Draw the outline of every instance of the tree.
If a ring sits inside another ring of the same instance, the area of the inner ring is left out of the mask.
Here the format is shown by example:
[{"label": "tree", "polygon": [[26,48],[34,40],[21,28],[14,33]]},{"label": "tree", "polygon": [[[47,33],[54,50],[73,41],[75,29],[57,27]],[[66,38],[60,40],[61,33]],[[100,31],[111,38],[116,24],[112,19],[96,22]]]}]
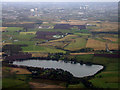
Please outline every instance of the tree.
[{"label": "tree", "polygon": [[11,55],[19,53],[21,50],[22,52],[22,49],[20,45],[5,45],[4,47],[3,45],[2,51],[9,55]]}]

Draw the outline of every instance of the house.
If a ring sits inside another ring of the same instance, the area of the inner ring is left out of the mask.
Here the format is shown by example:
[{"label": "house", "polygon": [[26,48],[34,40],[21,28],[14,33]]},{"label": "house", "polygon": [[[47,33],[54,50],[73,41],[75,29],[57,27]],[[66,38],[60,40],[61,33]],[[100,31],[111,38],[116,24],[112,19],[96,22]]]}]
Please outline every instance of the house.
[{"label": "house", "polygon": [[53,27],[49,26],[39,26],[39,29],[42,29],[40,28],[45,29],[49,29]]},{"label": "house", "polygon": [[85,24],[88,26],[97,26],[94,24]]}]

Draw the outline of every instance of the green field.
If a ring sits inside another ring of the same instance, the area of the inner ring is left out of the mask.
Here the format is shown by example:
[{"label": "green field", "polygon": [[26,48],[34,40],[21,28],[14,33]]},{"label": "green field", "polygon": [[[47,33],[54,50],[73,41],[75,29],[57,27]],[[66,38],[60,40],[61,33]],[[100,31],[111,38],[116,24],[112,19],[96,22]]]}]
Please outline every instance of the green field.
[{"label": "green field", "polygon": [[78,50],[82,48],[85,48],[87,40],[83,38],[77,38],[73,40],[69,45],[64,48],[65,49],[73,51]]},{"label": "green field", "polygon": [[18,75],[14,72],[11,72],[11,68],[9,67],[3,67],[2,72],[2,88],[7,88],[5,89],[10,88],[8,89],[17,88],[26,88],[26,90],[30,90],[30,87],[28,83],[29,80],[27,75]]},{"label": "green field", "polygon": [[25,83],[25,81],[18,80],[13,78],[14,79],[10,78],[3,78],[2,83],[2,88],[27,88],[25,89],[29,90],[29,85]]},{"label": "green field", "polygon": [[80,84],[70,85],[69,84],[68,88],[85,88],[85,87],[82,83],[78,83]]},{"label": "green field", "polygon": [[96,77],[88,81],[92,82],[93,85],[98,88],[118,88],[118,85],[120,85],[120,83],[118,83],[118,72],[116,71],[103,71],[103,72],[95,76]]},{"label": "green field", "polygon": [[93,78],[89,81],[92,82],[95,87],[102,88],[118,88],[118,65],[119,61],[118,63],[118,58],[112,58],[98,57],[94,57],[93,62],[95,63],[102,64],[106,67],[104,71],[96,75],[95,78]]},{"label": "green field", "polygon": [[22,47],[24,53],[25,52],[38,52],[51,53],[65,53],[65,51],[63,50],[57,49],[53,47],[48,47],[40,46],[30,45],[27,47]]},{"label": "green field", "polygon": [[92,62],[93,60],[94,55],[90,54],[86,54],[88,55],[77,55],[75,56],[78,62],[82,61],[81,60],[85,62]]},{"label": "green field", "polygon": [[20,27],[9,27],[6,29],[9,33],[10,32],[22,30],[24,29]]},{"label": "green field", "polygon": [[75,35],[82,36],[90,36],[92,34],[86,33],[74,33]]}]

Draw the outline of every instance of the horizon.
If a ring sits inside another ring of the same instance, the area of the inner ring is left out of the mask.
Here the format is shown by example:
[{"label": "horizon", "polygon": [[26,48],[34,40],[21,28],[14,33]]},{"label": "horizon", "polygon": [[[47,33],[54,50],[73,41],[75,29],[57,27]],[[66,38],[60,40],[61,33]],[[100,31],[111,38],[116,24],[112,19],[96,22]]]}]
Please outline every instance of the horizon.
[{"label": "horizon", "polygon": [[41,0],[33,0],[35,1],[31,0],[16,0],[18,1],[14,0],[3,0],[0,2],[52,2],[56,3],[61,2],[119,2],[119,0],[103,0],[105,1],[98,0],[93,0],[95,1],[91,0],[59,0],[61,1],[55,0],[43,0],[45,1]]}]

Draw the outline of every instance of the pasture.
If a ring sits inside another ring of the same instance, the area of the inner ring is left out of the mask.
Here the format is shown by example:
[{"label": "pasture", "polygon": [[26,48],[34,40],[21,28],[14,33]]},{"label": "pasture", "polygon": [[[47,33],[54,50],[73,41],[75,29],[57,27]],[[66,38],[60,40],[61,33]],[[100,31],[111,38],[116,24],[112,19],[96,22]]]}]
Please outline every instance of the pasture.
[{"label": "pasture", "polygon": [[9,27],[5,29],[6,31],[10,32],[22,30],[24,29],[21,27]]},{"label": "pasture", "polygon": [[[12,69],[14,68],[4,66],[2,69],[2,73],[3,71],[2,76],[3,76],[2,79],[2,88],[26,88],[26,90],[30,90],[30,87],[28,83],[26,83],[30,80],[26,78],[28,77],[27,76],[22,74],[22,73],[18,75],[18,74],[15,73],[17,72],[12,72]],[[25,73],[26,73],[26,72],[25,71]],[[28,74],[28,73],[27,72],[27,74]]]},{"label": "pasture", "polygon": [[54,48],[55,47],[51,47],[39,46],[34,45],[30,45],[26,47],[22,47],[23,52],[36,52],[49,53],[65,53],[66,51]]},{"label": "pasture", "polygon": [[74,33],[74,35],[83,36],[91,36],[91,34],[87,33]]},{"label": "pasture", "polygon": [[23,81],[9,78],[3,78],[2,83],[2,88],[28,88],[28,90],[30,90],[29,87],[29,85],[28,85]]},{"label": "pasture", "polygon": [[87,40],[83,38],[77,38],[73,40],[72,39],[72,43],[71,41],[70,44],[63,48],[71,51],[73,51],[78,50],[82,48],[85,48]]},{"label": "pasture", "polygon": [[88,81],[92,82],[93,85],[98,88],[118,88],[119,85],[118,80],[119,76],[118,78],[118,65],[119,61],[118,63],[118,58],[112,58],[98,57],[94,57],[93,62],[96,63],[105,65],[106,69],[105,67],[105,70],[95,76],[95,77]]}]

